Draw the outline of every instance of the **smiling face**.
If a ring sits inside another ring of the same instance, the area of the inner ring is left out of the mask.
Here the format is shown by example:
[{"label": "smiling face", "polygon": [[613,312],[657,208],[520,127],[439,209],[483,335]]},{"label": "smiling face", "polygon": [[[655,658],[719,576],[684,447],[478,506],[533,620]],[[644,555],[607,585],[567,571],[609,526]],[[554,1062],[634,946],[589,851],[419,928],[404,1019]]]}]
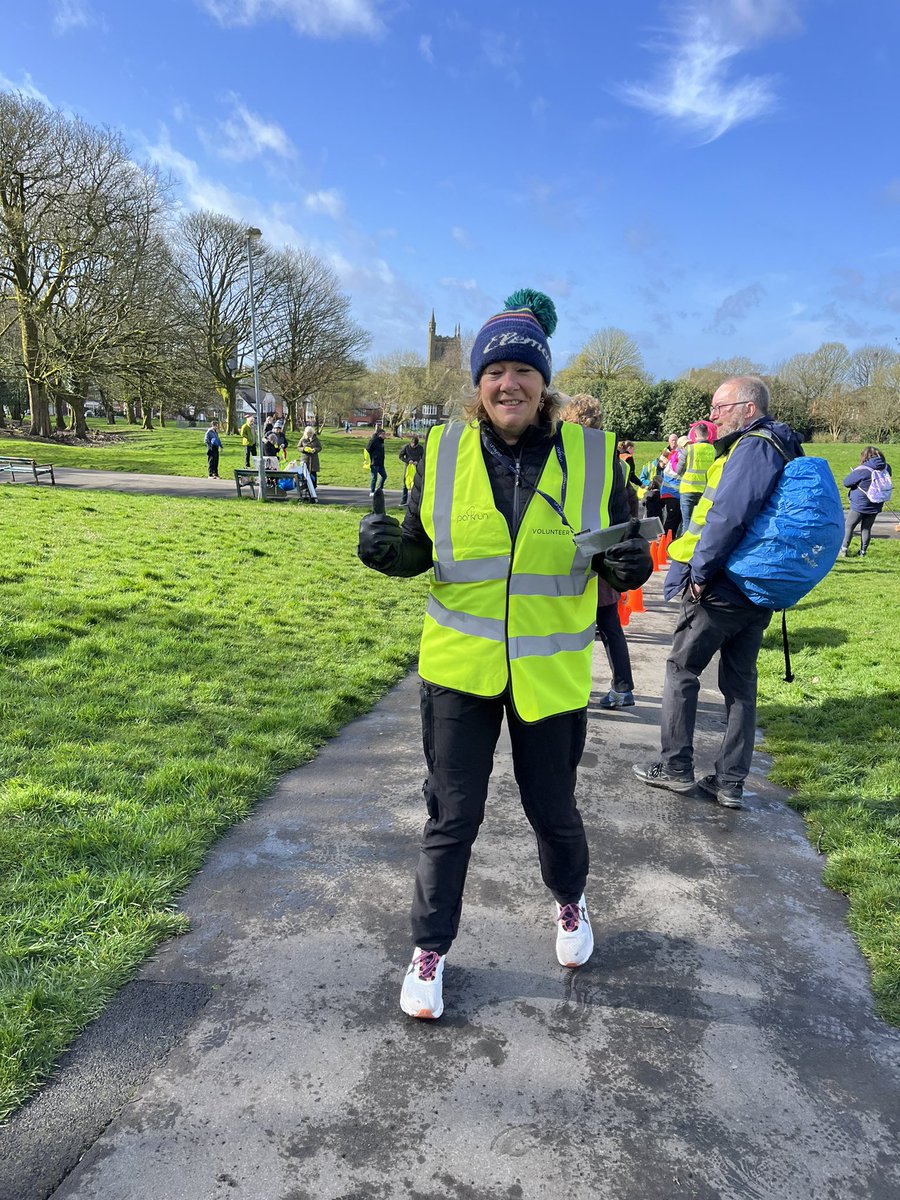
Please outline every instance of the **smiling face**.
[{"label": "smiling face", "polygon": [[510,445],[515,444],[529,426],[537,424],[544,384],[543,378],[539,371],[525,363],[510,361],[498,361],[489,364],[482,373],[478,387],[483,406],[490,422],[501,438]]}]

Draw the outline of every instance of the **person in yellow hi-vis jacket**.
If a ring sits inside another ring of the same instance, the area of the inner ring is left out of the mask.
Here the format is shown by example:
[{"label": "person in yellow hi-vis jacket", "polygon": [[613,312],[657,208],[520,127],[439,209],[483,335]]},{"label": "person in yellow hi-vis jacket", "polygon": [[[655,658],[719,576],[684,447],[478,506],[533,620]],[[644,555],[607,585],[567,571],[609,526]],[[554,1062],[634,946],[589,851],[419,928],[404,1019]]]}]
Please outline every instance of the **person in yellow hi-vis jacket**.
[{"label": "person in yellow hi-vis jacket", "polygon": [[445,957],[457,934],[470,852],[483,818],[495,747],[505,713],[522,804],[536,834],[543,880],[555,899],[556,955],[562,966],[578,967],[589,959],[594,942],[584,896],[589,850],[575,799],[576,770],[584,747],[599,574],[619,590],[639,587],[653,571],[648,544],[628,525],[623,541],[592,557],[575,543],[574,533],[627,523],[629,515],[613,434],[559,421],[559,397],[550,391],[551,359],[548,338],[557,324],[555,306],[545,295],[525,288],[509,297],[504,311],[490,318],[476,336],[470,359],[474,389],[464,421],[432,428],[415,475],[403,524],[381,512],[368,515],[361,522],[358,554],[363,563],[390,576],[411,576],[434,570],[420,646],[421,705],[427,776],[425,795],[428,816],[417,869],[412,910],[413,955],[401,989],[401,1009],[412,1017],[437,1018],[443,1010],[442,981]]},{"label": "person in yellow hi-vis jacket", "polygon": [[423,456],[424,450],[417,435],[413,435],[409,443],[405,445],[398,454],[399,459],[404,465],[404,471],[401,500],[401,505],[407,505],[408,497],[415,474],[416,466]]}]

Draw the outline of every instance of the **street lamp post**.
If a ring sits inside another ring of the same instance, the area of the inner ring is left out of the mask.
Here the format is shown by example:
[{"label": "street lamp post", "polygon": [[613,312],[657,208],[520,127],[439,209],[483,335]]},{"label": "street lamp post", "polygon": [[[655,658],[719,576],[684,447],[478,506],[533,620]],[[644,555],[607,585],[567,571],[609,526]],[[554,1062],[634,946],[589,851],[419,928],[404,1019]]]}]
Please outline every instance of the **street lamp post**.
[{"label": "street lamp post", "polygon": [[253,226],[246,229],[251,332],[256,418],[256,427],[258,458],[258,475],[259,497],[262,502],[264,498],[266,478],[263,450],[263,418],[261,409],[255,304],[253,282],[252,246],[261,236],[261,231]]}]

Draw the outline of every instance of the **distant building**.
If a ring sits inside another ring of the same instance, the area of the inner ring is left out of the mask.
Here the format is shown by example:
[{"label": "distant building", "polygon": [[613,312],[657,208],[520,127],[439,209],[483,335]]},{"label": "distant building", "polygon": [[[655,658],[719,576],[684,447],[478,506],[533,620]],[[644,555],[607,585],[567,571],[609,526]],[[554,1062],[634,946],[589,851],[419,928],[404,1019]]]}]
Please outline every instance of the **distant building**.
[{"label": "distant building", "polygon": [[428,340],[426,360],[426,367],[429,377],[433,368],[438,366],[456,371],[461,370],[462,362],[462,353],[460,328],[457,323],[453,334],[449,336],[440,335],[436,334],[436,322],[433,309],[428,328]]},{"label": "distant building", "polygon": [[[457,324],[452,335],[437,335],[434,310],[429,323],[426,362],[426,371],[429,378],[435,369],[448,370],[458,374],[462,368],[462,351],[460,326]],[[442,404],[424,404],[415,413],[411,424],[413,429],[421,427],[427,428],[445,421],[447,417]]]}]

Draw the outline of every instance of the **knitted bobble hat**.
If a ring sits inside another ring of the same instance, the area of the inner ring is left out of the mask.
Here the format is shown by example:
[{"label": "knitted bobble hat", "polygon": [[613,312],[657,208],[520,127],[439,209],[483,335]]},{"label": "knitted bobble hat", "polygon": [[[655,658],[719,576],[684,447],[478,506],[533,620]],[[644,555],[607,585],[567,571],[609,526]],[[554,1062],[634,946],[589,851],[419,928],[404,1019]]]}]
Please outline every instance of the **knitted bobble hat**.
[{"label": "knitted bobble hat", "polygon": [[503,311],[489,318],[476,335],[471,354],[471,368],[473,383],[477,385],[482,373],[490,363],[498,361],[513,361],[526,363],[540,372],[547,386],[553,370],[548,339],[556,328],[557,316],[553,301],[541,292],[526,288],[517,291],[507,298]]}]

